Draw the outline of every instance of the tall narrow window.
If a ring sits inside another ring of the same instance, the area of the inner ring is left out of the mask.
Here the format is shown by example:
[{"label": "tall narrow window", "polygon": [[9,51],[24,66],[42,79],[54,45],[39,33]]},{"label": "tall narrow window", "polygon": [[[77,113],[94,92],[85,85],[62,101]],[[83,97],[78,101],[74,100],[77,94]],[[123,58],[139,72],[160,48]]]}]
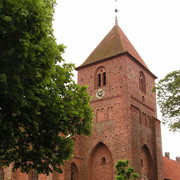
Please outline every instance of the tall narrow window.
[{"label": "tall narrow window", "polygon": [[95,88],[97,88],[102,87],[107,85],[107,75],[106,71],[104,67],[100,67],[96,70],[95,74],[94,78],[95,76],[95,82],[94,80],[95,84]]},{"label": "tall narrow window", "polygon": [[98,74],[98,85],[100,88],[101,84],[101,74]]},{"label": "tall narrow window", "polygon": [[139,81],[139,89],[143,92],[145,93],[146,91],[146,86],[145,77],[143,73],[144,72],[140,72]]},{"label": "tall narrow window", "polygon": [[102,157],[101,160],[101,164],[102,166],[106,164],[106,160],[105,157]]},{"label": "tall narrow window", "polygon": [[103,72],[103,85],[106,85],[106,72]]},{"label": "tall narrow window", "polygon": [[144,82],[142,78],[141,77],[140,82],[140,88],[143,92],[144,88],[143,86]]}]

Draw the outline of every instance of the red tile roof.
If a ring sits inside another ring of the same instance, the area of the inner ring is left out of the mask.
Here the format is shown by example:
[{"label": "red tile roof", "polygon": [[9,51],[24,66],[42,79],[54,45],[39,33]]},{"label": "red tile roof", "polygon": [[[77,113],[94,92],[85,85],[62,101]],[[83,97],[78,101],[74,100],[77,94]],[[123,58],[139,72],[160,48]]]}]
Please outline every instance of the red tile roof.
[{"label": "red tile roof", "polygon": [[100,43],[90,55],[84,62],[83,64],[78,67],[79,68],[84,66],[89,65],[94,63],[105,59],[111,57],[127,52],[128,53],[132,56],[142,65],[147,69],[149,70],[148,68],[142,59],[133,46],[123,32],[118,25],[115,25],[102,41]]},{"label": "red tile roof", "polygon": [[180,162],[173,160],[166,158],[168,157],[163,157],[164,167],[164,179],[176,180],[180,180]]}]

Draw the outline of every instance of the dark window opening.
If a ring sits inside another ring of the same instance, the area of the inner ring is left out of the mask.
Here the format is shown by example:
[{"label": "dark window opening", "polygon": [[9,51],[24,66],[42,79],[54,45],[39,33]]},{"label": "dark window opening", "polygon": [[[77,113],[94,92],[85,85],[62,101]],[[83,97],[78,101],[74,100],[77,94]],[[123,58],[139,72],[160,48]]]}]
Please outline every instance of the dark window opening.
[{"label": "dark window opening", "polygon": [[143,167],[143,160],[141,158],[141,167]]},{"label": "dark window opening", "polygon": [[141,79],[140,82],[140,88],[143,92],[143,86],[144,82],[143,84],[143,79]]},{"label": "dark window opening", "polygon": [[98,74],[98,86],[101,86],[101,74]]},{"label": "dark window opening", "polygon": [[103,72],[103,85],[106,85],[106,72]]},{"label": "dark window opening", "polygon": [[106,160],[105,157],[102,157],[101,160],[101,165],[105,165],[106,164]]},{"label": "dark window opening", "polygon": [[145,99],[144,96],[142,96],[142,100],[144,103]]}]

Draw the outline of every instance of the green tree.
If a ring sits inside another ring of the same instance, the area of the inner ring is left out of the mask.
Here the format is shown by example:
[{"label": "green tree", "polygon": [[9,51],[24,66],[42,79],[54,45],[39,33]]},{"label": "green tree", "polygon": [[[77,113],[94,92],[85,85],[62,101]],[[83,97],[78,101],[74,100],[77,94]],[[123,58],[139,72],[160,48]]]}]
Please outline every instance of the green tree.
[{"label": "green tree", "polygon": [[120,160],[116,163],[115,167],[116,171],[116,180],[126,180],[131,179],[133,178],[134,180],[138,178],[139,176],[139,174],[138,173],[134,173],[134,169],[131,167],[129,167],[129,161],[127,160]]},{"label": "green tree", "polygon": [[180,130],[180,70],[176,70],[178,71],[174,71],[168,74],[156,84],[155,90],[157,90],[157,97],[158,103],[160,107],[160,112],[161,110],[163,120],[162,122],[169,125],[170,130],[175,131]]},{"label": "green tree", "polygon": [[52,24],[55,0],[1,0],[0,3],[0,166],[8,166],[13,162],[14,169],[21,168],[21,172],[29,172],[30,169],[36,169],[38,173],[48,173],[54,171],[62,172],[60,166],[64,164],[64,161],[70,159],[73,151],[73,140],[71,137],[77,134],[90,135],[92,127],[92,119],[93,115],[92,110],[89,105],[90,98],[86,90],[88,87],[81,87],[72,80],[74,65],[64,63],[61,55],[64,51],[64,45],[57,45],[53,32]]}]

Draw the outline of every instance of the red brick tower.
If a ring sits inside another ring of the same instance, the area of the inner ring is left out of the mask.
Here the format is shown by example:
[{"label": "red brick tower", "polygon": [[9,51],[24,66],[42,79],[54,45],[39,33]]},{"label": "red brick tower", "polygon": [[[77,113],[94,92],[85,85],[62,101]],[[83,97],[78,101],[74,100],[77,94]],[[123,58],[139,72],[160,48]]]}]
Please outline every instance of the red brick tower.
[{"label": "red brick tower", "polygon": [[112,29],[81,66],[77,67],[78,75],[78,83],[81,85],[88,85],[88,93],[92,96],[91,105],[93,107],[95,116],[92,136],[88,137],[77,137],[75,141],[76,141],[74,157],[71,162],[67,163],[65,167],[65,178],[75,180],[79,179],[84,180],[111,180],[115,179],[115,174],[114,165],[119,160],[128,159],[130,163],[142,177],[146,177],[150,180],[163,180],[163,167],[162,152],[161,137],[160,122],[157,118],[156,103],[156,98],[152,91],[156,77],[148,68],[142,59],[117,24]]}]

